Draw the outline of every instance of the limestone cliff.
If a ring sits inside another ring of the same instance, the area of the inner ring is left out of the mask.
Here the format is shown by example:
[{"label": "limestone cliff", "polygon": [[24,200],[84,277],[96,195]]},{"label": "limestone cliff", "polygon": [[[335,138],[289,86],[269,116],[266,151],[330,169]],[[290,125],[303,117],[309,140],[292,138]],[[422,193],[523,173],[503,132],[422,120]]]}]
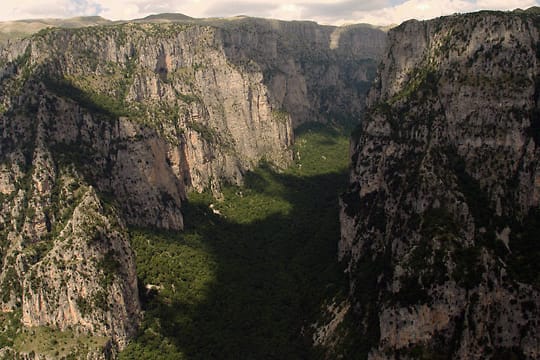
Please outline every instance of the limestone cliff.
[{"label": "limestone cliff", "polygon": [[28,39],[5,48],[0,62],[3,86],[2,105],[7,132],[2,151],[5,155],[21,144],[31,128],[16,129],[13,120],[22,109],[34,117],[37,107],[51,145],[60,153],[73,152],[86,177],[101,192],[116,196],[129,223],[176,229],[182,229],[181,202],[187,188],[202,189],[209,188],[218,193],[221,180],[239,184],[244,173],[263,159],[279,167],[287,166],[292,158],[293,125],[312,120],[358,120],[363,107],[353,99],[363,98],[374,75],[374,58],[378,57],[384,43],[385,33],[365,27],[336,28],[319,26],[313,23],[290,23],[246,18],[215,23],[131,24],[65,30],[47,29]]},{"label": "limestone cliff", "polygon": [[290,114],[294,127],[308,121],[358,122],[364,110],[364,99],[376,72],[376,66],[386,42],[386,35],[383,31],[364,25],[354,25],[341,27],[323,26],[310,22],[288,22],[246,18],[227,23],[216,24],[221,30],[227,56],[236,64],[258,67],[264,76],[263,81],[268,86],[270,100],[278,109]]},{"label": "limestone cliff", "polygon": [[540,357],[540,250],[538,238],[540,227],[540,170],[539,115],[540,54],[539,17],[530,11],[510,13],[484,12],[446,17],[424,22],[409,21],[390,31],[378,78],[369,96],[368,115],[351,143],[352,167],[349,190],[342,196],[340,258],[346,265],[350,280],[350,296],[353,322],[352,331],[360,338],[351,351],[359,358],[380,359],[445,358],[460,359],[513,358],[536,359]]},{"label": "limestone cliff", "polygon": [[[264,74],[264,81],[268,88],[273,105],[281,107],[291,115],[294,126],[307,121],[351,121],[357,121],[364,107],[363,99],[375,74],[377,60],[381,56],[386,38],[385,32],[367,25],[355,25],[339,27],[329,26],[322,26],[312,22],[298,21],[290,22],[242,17],[223,19],[193,19],[181,14],[161,14],[141,19],[113,22],[97,17],[84,17],[61,20],[57,19],[39,19],[31,21],[0,22],[0,46],[3,38],[11,39],[12,43],[23,35],[28,35],[43,29],[54,27],[66,28],[95,26],[99,24],[115,24],[119,29],[128,23],[149,26],[162,24],[209,27],[214,29],[217,41],[223,44],[223,48],[230,61],[246,70],[245,65],[252,71],[257,68]],[[157,33],[161,27],[153,27]],[[88,33],[92,33],[94,27]]]},{"label": "limestone cliff", "polygon": [[[69,331],[89,337],[108,339],[97,352],[98,357],[107,349],[114,352],[124,347],[128,339],[135,334],[140,317],[140,309],[134,258],[124,222],[111,203],[100,200],[101,194],[90,184],[76,159],[82,154],[61,151],[60,144],[54,142],[54,116],[48,111],[46,99],[37,95],[21,100],[21,110],[3,116],[3,129],[0,201],[0,232],[2,260],[0,279],[2,313],[21,314],[18,320],[23,325],[32,328],[47,326],[63,331]],[[20,354],[26,353],[22,347]]]}]

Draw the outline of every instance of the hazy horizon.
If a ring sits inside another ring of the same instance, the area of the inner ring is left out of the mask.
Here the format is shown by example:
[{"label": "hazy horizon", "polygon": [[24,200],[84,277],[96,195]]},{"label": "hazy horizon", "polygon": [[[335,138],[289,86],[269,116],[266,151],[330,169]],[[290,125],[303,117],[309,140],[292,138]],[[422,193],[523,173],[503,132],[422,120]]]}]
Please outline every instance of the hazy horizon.
[{"label": "hazy horizon", "polygon": [[37,4],[32,0],[4,0],[3,11],[0,15],[0,21],[30,20],[39,19],[65,19],[83,16],[98,16],[115,21],[143,18],[149,15],[165,13],[179,13],[195,18],[247,16],[279,19],[284,20],[309,20],[328,25],[341,25],[351,23],[367,23],[375,25],[384,25],[397,24],[409,19],[427,19],[450,14],[471,12],[481,10],[513,10],[517,8],[523,9],[540,5],[540,0],[445,0],[436,2],[427,0],[370,0],[359,2],[352,0],[339,1],[317,0],[304,0],[292,3],[282,0],[270,3],[260,0],[246,0],[239,2],[210,0],[203,3],[199,0],[178,1],[174,0],[165,1],[147,0],[42,0]]}]

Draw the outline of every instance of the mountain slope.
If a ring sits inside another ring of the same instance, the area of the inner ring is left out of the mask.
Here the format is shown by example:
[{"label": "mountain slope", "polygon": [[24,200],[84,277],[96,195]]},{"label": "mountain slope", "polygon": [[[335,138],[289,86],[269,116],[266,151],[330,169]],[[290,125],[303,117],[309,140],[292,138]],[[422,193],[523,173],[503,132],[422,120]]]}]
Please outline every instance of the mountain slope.
[{"label": "mountain slope", "polygon": [[340,258],[348,267],[353,315],[351,334],[360,337],[350,351],[369,359],[425,358],[479,359],[484,358],[519,358],[534,359],[540,356],[540,302],[538,220],[540,200],[539,93],[540,74],[539,17],[531,12],[509,13],[482,12],[421,22],[409,21],[390,31],[387,51],[383,58],[379,78],[369,96],[369,109],[364,123],[352,142],[352,168],[349,190],[342,196]]},{"label": "mountain slope", "polygon": [[53,27],[70,28],[78,28],[88,26],[106,25],[114,22],[97,16],[89,16],[87,17],[77,17],[66,19],[33,19],[13,21],[0,22],[0,46],[5,45],[9,42],[14,42],[38,32],[39,31],[44,29]]}]

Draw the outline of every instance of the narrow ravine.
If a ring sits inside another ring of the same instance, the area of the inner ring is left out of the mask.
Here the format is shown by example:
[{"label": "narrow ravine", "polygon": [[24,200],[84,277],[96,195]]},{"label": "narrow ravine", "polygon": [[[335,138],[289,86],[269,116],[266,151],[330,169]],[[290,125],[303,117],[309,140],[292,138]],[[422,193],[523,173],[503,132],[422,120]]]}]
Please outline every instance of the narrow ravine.
[{"label": "narrow ravine", "polygon": [[326,300],[345,292],[345,280],[336,260],[336,249],[339,238],[338,197],[347,182],[348,154],[348,137],[343,130],[317,124],[302,126],[297,133],[295,149],[296,161],[290,168],[280,172],[265,164],[246,176],[245,187],[225,187],[222,201],[215,200],[208,194],[191,194],[189,204],[185,210],[186,231],[182,233],[159,232],[147,229],[131,229],[132,244],[137,255],[137,268],[145,317],[139,335],[120,356],[124,359],[144,358],[177,359],[265,359],[310,358],[316,356],[310,342],[311,325],[319,319],[321,307]]}]

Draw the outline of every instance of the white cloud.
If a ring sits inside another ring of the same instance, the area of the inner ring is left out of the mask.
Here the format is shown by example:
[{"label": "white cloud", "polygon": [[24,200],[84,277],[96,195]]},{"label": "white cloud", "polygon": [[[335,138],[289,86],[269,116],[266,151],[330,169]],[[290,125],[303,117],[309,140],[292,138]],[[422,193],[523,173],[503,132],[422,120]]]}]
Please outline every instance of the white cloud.
[{"label": "white cloud", "polygon": [[302,8],[299,6],[295,4],[283,4],[271,12],[270,17],[273,18],[277,18],[285,20],[291,20],[300,19],[301,17],[302,12]]},{"label": "white cloud", "polygon": [[42,0],[38,2],[34,0],[2,0],[2,11],[0,14],[0,20],[11,20],[37,18],[63,18],[68,17],[93,15],[100,11],[99,5],[99,1],[89,0]]},{"label": "white cloud", "polygon": [[334,24],[360,22],[383,24],[399,23],[409,18],[425,19],[458,12],[462,13],[484,9],[507,10],[538,5],[540,0],[442,0],[438,1],[428,0],[369,0],[363,1],[347,0],[278,0],[270,2],[266,0],[219,1],[215,0],[39,0],[2,0],[2,13],[0,13],[0,21],[26,18],[67,17],[86,15],[99,15],[113,20],[138,18],[161,12],[179,12],[194,17],[244,15],[285,19],[302,19]]},{"label": "white cloud", "polygon": [[355,13],[351,19],[340,19],[334,22],[339,23],[358,22],[370,23],[378,25],[393,24],[398,24],[409,19],[416,19],[420,20],[432,18],[445,15],[491,9],[492,10],[512,10],[518,8],[524,9],[529,7],[538,5],[538,1],[530,0],[480,0],[476,1],[460,0],[443,0],[439,1],[423,0],[408,0],[399,5],[362,13]]}]

